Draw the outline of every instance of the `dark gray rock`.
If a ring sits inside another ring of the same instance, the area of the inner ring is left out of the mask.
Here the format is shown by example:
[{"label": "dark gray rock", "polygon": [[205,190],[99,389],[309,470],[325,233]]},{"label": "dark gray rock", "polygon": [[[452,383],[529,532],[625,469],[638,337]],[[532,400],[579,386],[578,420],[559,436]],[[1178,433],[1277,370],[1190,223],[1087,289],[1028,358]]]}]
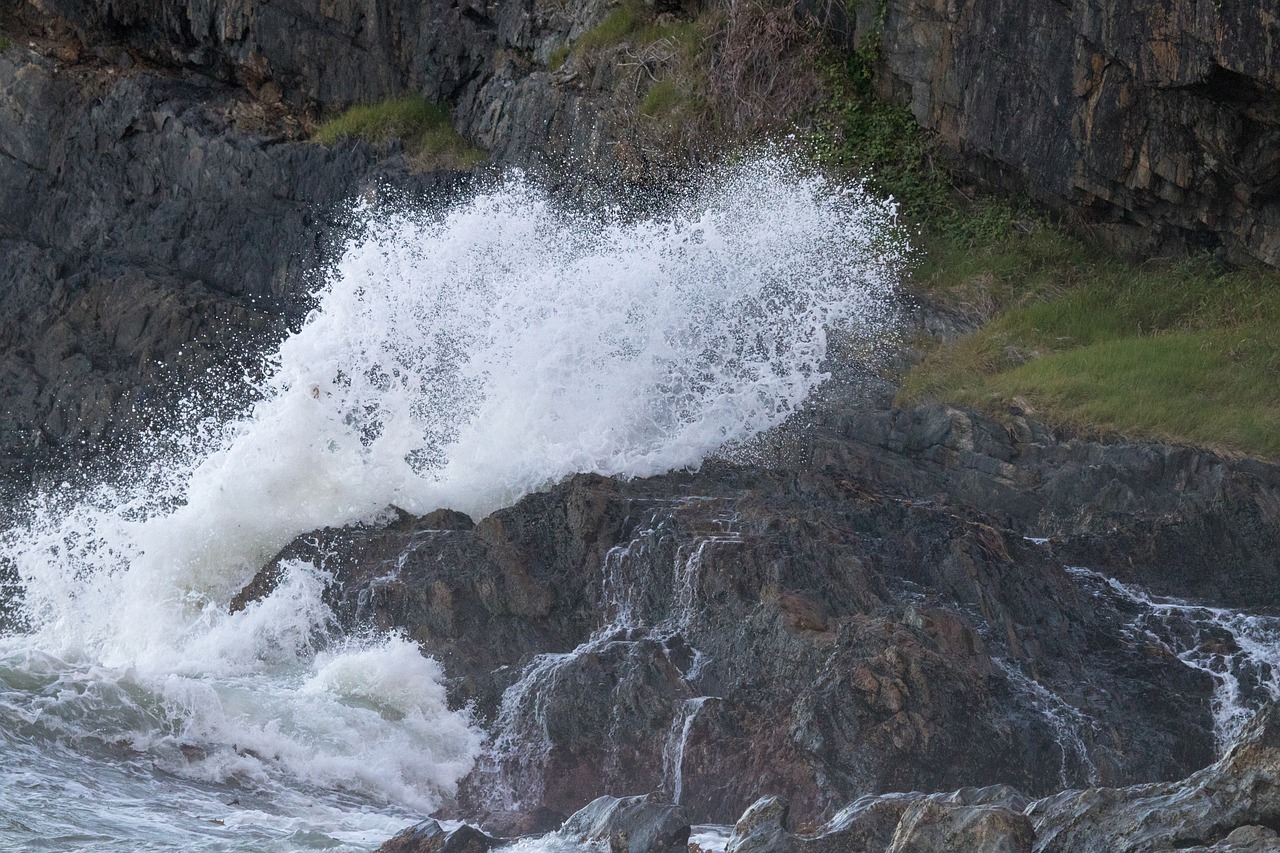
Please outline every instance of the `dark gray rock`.
[{"label": "dark gray rock", "polygon": [[486,853],[491,849],[502,844],[501,840],[488,835],[475,827],[465,824],[447,833],[436,820],[427,820],[404,830],[380,846],[379,853]]},{"label": "dark gray rock", "polygon": [[941,495],[989,514],[995,526],[1042,538],[1064,564],[1096,567],[1123,580],[1138,582],[1160,594],[1215,601],[1242,607],[1280,606],[1280,467],[1248,460],[1232,460],[1190,448],[1162,445],[1060,440],[1023,416],[1015,415],[1007,426],[943,404],[902,410],[867,408],[819,416],[823,423],[850,441],[816,441],[815,462],[833,469],[849,468],[881,488],[912,496]]},{"label": "dark gray rock", "polygon": [[290,141],[287,126],[267,122],[254,131],[238,130],[233,117],[255,106],[241,91],[221,84],[136,67],[127,71],[88,62],[67,63],[21,47],[0,53],[0,273],[0,399],[0,476],[20,483],[39,461],[50,467],[106,450],[149,426],[170,427],[181,414],[174,407],[184,397],[203,401],[203,415],[217,402],[234,411],[248,392],[226,393],[254,362],[254,354],[302,316],[311,289],[338,246],[352,199],[392,180],[412,197],[442,196],[451,179],[441,175],[410,175],[398,155],[353,145],[337,149]]},{"label": "dark gray rock", "polygon": [[1280,825],[1280,704],[1271,704],[1259,713],[1227,756],[1178,783],[1145,785],[1121,789],[1101,788],[1064,792],[1038,801],[1026,810],[1036,829],[1036,853],[1139,853],[1216,846],[1244,828],[1231,844],[1240,842],[1275,850],[1273,837],[1250,827],[1272,827]]},{"label": "dark gray rock", "polygon": [[1280,850],[1280,836],[1275,830],[1260,826],[1245,826],[1232,831],[1227,837],[1210,847],[1198,846],[1180,849],[1186,853],[1275,853]]},{"label": "dark gray rock", "polygon": [[973,853],[1031,853],[1035,835],[1031,823],[1021,811],[1004,803],[966,802],[966,798],[953,795],[934,795],[916,800],[904,813],[884,853],[948,853],[959,849]]},{"label": "dark gray rock", "polygon": [[683,809],[663,801],[656,793],[639,796],[619,798],[606,795],[598,798],[571,816],[557,832],[564,839],[580,842],[606,842],[611,853],[684,853],[690,834],[689,821]]},{"label": "dark gray rock", "polygon": [[[318,114],[411,91],[450,104],[463,135],[492,153],[499,162],[534,168],[572,166],[573,173],[608,178],[618,171],[620,150],[643,160],[648,149],[635,108],[658,67],[653,59],[638,64],[625,42],[607,49],[601,61],[571,62],[554,74],[546,66],[551,53],[599,23],[612,8],[599,0],[556,3],[503,0],[487,3],[393,0],[372,7],[351,1],[323,7],[295,6],[286,11],[271,1],[192,3],[185,0],[131,0],[127,2],[43,0],[41,11],[68,25],[85,44],[124,43],[153,62],[193,70],[229,82],[237,82],[260,98],[269,87],[294,108]],[[655,159],[667,159],[667,152],[653,152]]]},{"label": "dark gray rock", "polygon": [[[286,556],[326,558],[339,581],[328,595],[347,623],[403,629],[446,666],[454,703],[471,703],[501,744],[461,786],[459,814],[482,817],[543,806],[567,813],[608,789],[662,789],[703,822],[727,822],[769,790],[785,792],[801,825],[824,821],[843,805],[877,791],[944,790],[1006,782],[1039,797],[1067,787],[1175,780],[1212,762],[1215,753],[1210,707],[1213,679],[1176,657],[1199,646],[1233,655],[1231,639],[1184,622],[1161,623],[1097,575],[1063,569],[1091,555],[1100,569],[1169,593],[1240,604],[1239,586],[1275,589],[1276,469],[1185,450],[1060,440],[1029,422],[1009,429],[969,413],[937,407],[864,411],[820,412],[792,444],[795,455],[774,467],[704,466],[704,470],[624,483],[583,475],[492,515],[466,531],[406,517],[386,528],[320,532],[297,541]],[[874,803],[874,838],[887,845],[902,816],[890,800]],[[1157,537],[1178,524],[1194,531],[1168,554]],[[1245,694],[1255,708],[1266,696],[1261,688]]]},{"label": "dark gray rock", "polygon": [[958,850],[991,853],[1030,853],[1034,834],[1030,822],[1022,813],[1029,799],[1007,785],[978,789],[969,788],[947,794],[905,793],[863,797],[841,810],[818,831],[795,835],[785,830],[786,803],[777,796],[759,799],[739,820],[726,849],[728,853],[843,853],[847,851],[866,851],[870,853],[947,853]]},{"label": "dark gray rock", "polygon": [[786,799],[778,796],[765,796],[753,803],[738,820],[726,847],[726,853],[789,853],[800,846],[797,840],[787,829],[790,807]]}]

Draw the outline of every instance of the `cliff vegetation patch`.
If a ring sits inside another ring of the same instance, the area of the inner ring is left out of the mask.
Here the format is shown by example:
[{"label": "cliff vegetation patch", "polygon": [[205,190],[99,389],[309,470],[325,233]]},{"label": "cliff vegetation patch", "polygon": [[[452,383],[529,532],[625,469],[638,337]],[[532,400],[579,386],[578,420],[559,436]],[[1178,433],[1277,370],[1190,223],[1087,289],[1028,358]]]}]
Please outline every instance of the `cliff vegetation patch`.
[{"label": "cliff vegetation patch", "polygon": [[1228,270],[1205,258],[1135,264],[1074,238],[1033,209],[1027,200],[986,194],[949,167],[934,136],[920,128],[907,108],[876,98],[873,81],[880,45],[872,32],[856,52],[829,51],[822,64],[824,99],[814,113],[809,139],[816,159],[827,167],[862,180],[877,194],[895,199],[921,250],[911,287],[977,330],[950,343],[925,345],[931,350],[903,379],[899,403],[938,401],[964,405],[998,416],[1020,409],[1048,424],[1085,433],[1186,443],[1280,459],[1280,325],[1280,273],[1268,269]]},{"label": "cliff vegetation patch", "polygon": [[612,67],[615,102],[629,122],[626,148],[648,169],[683,168],[715,158],[741,144],[754,145],[764,138],[793,133],[822,95],[819,60],[828,49],[823,23],[790,3],[773,0],[744,0],[732,3],[717,1],[665,10],[628,1],[610,10],[595,26],[548,54],[547,68],[574,75],[582,68]]},{"label": "cliff vegetation patch", "polygon": [[936,246],[917,271],[916,282],[926,293],[984,323],[975,333],[935,349],[904,378],[900,399],[905,403],[936,399],[970,406],[998,415],[1018,408],[1049,424],[1083,432],[1188,443],[1275,459],[1280,457],[1280,340],[1280,273],[1268,269],[1224,270],[1205,258],[1131,264],[1042,224],[1028,234],[1016,234],[982,247]]},{"label": "cliff vegetation patch", "polygon": [[898,202],[902,216],[924,236],[923,242],[975,246],[1003,239],[1017,229],[1027,230],[1031,212],[1027,204],[986,194],[969,185],[947,167],[933,135],[920,127],[907,107],[879,99],[873,92],[873,74],[879,55],[879,38],[873,33],[867,36],[858,50],[846,53],[828,49],[818,61],[824,98],[815,109],[808,138],[816,160],[828,167],[863,180],[873,192]]},{"label": "cliff vegetation patch", "polygon": [[409,165],[424,171],[438,169],[470,170],[485,158],[484,152],[464,139],[454,127],[447,107],[413,95],[408,95],[372,104],[355,106],[320,125],[312,136],[313,142],[332,143],[344,138],[360,138],[375,144],[385,144],[393,140],[402,140]]}]

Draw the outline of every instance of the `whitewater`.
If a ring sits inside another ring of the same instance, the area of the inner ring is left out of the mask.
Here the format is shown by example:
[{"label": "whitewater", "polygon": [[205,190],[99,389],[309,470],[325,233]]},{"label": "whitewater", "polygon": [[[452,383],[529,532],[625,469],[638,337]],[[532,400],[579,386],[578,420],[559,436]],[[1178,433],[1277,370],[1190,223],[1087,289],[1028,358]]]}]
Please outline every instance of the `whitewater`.
[{"label": "whitewater", "polygon": [[478,518],[578,471],[633,478],[698,466],[712,454],[744,453],[753,438],[788,422],[823,385],[833,339],[871,353],[893,329],[894,284],[906,253],[892,206],[768,156],[715,171],[650,214],[566,205],[514,174],[460,202],[425,210],[360,208],[341,257],[315,296],[315,311],[252,373],[253,402],[234,418],[176,424],[110,479],[54,489],[34,497],[0,537],[0,565],[16,588],[0,650],[0,848],[103,850],[369,850],[406,825],[441,808],[487,747],[480,722],[447,701],[442,667],[402,636],[344,636],[324,603],[324,568],[292,560],[274,592],[233,614],[228,604],[260,568],[300,533],[449,507]]}]

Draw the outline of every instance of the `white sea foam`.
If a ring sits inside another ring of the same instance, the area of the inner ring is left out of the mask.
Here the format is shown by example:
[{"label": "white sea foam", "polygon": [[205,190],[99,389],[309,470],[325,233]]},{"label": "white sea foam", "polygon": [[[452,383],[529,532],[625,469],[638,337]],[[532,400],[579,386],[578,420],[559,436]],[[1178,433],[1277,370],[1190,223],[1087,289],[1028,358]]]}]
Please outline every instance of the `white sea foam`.
[{"label": "white sea foam", "polygon": [[269,360],[257,401],[236,420],[169,437],[166,453],[118,480],[86,491],[45,494],[32,503],[25,524],[0,534],[0,557],[14,566],[24,593],[25,635],[3,640],[4,715],[27,738],[112,750],[199,784],[237,784],[287,800],[286,790],[337,791],[430,812],[471,767],[480,742],[466,715],[448,710],[439,667],[401,638],[354,642],[337,638],[321,596],[327,576],[319,567],[295,562],[273,594],[232,615],[227,603],[269,557],[303,531],[376,518],[392,505],[422,513],[444,505],[480,516],[576,471],[637,477],[697,465],[720,448],[742,442],[787,420],[825,379],[823,362],[832,330],[870,348],[883,336],[902,247],[892,236],[892,209],[815,176],[796,175],[781,159],[764,158],[715,175],[662,215],[643,219],[569,212],[519,176],[442,211],[385,213],[368,210],[304,324]]}]

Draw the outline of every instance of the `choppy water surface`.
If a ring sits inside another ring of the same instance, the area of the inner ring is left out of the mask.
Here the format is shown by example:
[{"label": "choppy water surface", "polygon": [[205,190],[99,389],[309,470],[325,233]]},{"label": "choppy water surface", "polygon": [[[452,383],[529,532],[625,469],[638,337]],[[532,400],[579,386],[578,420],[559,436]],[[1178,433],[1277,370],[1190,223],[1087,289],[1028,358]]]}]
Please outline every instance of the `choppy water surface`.
[{"label": "choppy water surface", "polygon": [[263,562],[298,534],[320,527],[375,521],[391,506],[422,513],[443,505],[480,516],[575,471],[641,476],[689,466],[786,421],[824,380],[823,364],[832,330],[871,346],[891,323],[889,303],[902,249],[891,233],[892,209],[766,158],[712,176],[661,216],[639,221],[568,212],[518,177],[449,209],[419,213],[367,213],[306,324],[271,356],[257,402],[238,418],[165,437],[160,452],[113,481],[40,495],[0,537],[0,555],[19,580],[23,628],[0,639],[0,849],[217,850],[368,849],[446,800],[480,755],[484,739],[466,713],[448,709],[439,666],[402,637],[340,637],[320,597],[326,576],[315,566],[296,562],[273,594],[233,615],[227,604]]}]

